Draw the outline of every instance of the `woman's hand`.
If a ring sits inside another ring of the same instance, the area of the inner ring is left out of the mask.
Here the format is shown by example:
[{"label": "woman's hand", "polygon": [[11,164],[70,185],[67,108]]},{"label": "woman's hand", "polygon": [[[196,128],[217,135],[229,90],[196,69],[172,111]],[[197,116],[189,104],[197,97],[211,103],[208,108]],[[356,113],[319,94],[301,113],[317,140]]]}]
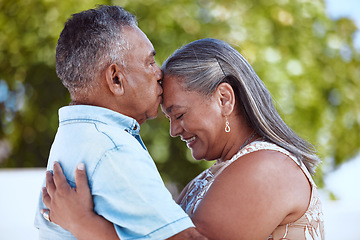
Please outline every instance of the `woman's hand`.
[{"label": "woman's hand", "polygon": [[[46,175],[46,188],[43,188],[43,203],[50,209],[49,216],[51,221],[72,232],[77,225],[81,225],[81,221],[94,215],[93,209],[94,207],[88,183],[84,164],[82,163],[78,164],[75,175],[76,188],[72,188],[67,182],[59,163],[55,161],[53,169],[53,174],[47,170]],[[47,211],[47,209],[43,209],[42,212]]]},{"label": "woman's hand", "polygon": [[72,188],[67,182],[59,163],[55,161],[53,169],[53,175],[49,170],[46,174],[46,188],[43,188],[43,203],[50,209],[42,209],[42,213],[49,210],[49,220],[59,225],[73,234],[78,240],[87,239],[109,239],[119,240],[114,227],[113,224],[101,216],[98,215],[93,211],[94,207],[85,169],[84,163],[79,163],[75,172],[75,178],[76,188]]}]

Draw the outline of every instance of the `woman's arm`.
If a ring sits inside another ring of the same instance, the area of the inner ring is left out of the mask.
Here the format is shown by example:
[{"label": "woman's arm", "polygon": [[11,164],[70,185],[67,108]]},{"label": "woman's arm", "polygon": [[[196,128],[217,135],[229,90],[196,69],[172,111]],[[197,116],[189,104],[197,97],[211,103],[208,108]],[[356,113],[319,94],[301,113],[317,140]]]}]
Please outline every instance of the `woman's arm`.
[{"label": "woman's arm", "polygon": [[[43,189],[43,202],[50,210],[50,220],[72,233],[77,239],[108,240],[119,239],[117,235],[113,224],[101,216],[97,215],[93,210],[94,208],[86,173],[84,164],[79,164],[75,172],[75,176],[76,188],[71,188],[67,182],[62,170],[60,164],[56,162],[53,168],[53,175],[50,171],[46,173],[46,188]],[[207,240],[207,238],[202,235],[194,228],[189,228],[169,238],[169,240],[181,240],[185,239],[190,240]]]},{"label": "woman's arm", "polygon": [[307,208],[309,203],[311,191],[310,186],[306,177],[302,171],[293,160],[282,154],[274,151],[265,151],[265,150],[245,155],[229,166],[217,177],[192,216],[193,221],[200,233],[206,233],[210,239],[250,239],[254,240],[259,239],[267,239],[277,226],[289,223],[295,221],[303,215]]},{"label": "woman's arm", "polygon": [[109,239],[119,240],[113,224],[102,217],[96,214],[93,210],[94,207],[88,183],[84,164],[79,164],[75,172],[76,188],[71,188],[67,182],[59,163],[55,162],[52,175],[49,171],[46,174],[46,188],[43,189],[43,202],[50,210],[50,220],[69,231],[79,240],[98,239]]}]

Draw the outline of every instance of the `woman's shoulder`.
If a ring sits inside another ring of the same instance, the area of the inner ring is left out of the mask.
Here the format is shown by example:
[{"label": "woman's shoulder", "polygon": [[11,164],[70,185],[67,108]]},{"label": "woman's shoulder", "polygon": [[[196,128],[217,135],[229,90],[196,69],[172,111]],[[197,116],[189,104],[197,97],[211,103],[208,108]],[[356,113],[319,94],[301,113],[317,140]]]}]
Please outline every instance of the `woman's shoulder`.
[{"label": "woman's shoulder", "polygon": [[297,212],[296,215],[300,217],[302,212],[306,211],[311,193],[311,188],[308,179],[299,165],[296,158],[284,149],[274,144],[267,144],[259,143],[266,147],[242,156],[227,167],[218,178],[219,181],[226,181],[235,189],[240,185],[248,194],[261,195],[268,199],[263,202],[266,204],[273,204],[281,207],[291,215],[293,212]]},{"label": "woman's shoulder", "polygon": [[232,158],[236,158],[231,160],[233,160],[233,161],[237,159],[237,157],[243,156],[250,153],[261,151],[273,151],[278,152],[287,156],[293,159],[295,159],[297,158],[288,151],[282,147],[279,146],[273,143],[265,141],[256,141],[247,145],[240,151]]},{"label": "woman's shoulder", "polygon": [[[235,161],[229,165],[217,176],[198,209],[195,218],[196,221],[206,221],[209,216],[220,220],[215,222],[222,225],[226,223],[230,225],[233,221],[242,223],[244,228],[237,226],[238,232],[245,233],[255,226],[261,225],[264,229],[259,234],[264,237],[268,237],[275,227],[295,220],[302,216],[306,209],[309,202],[310,194],[310,190],[308,182],[300,167],[287,155],[281,152],[270,149],[263,149],[260,151],[255,151],[241,156]],[[250,234],[249,238],[255,237]],[[226,218],[222,218],[223,214]],[[255,232],[259,230],[253,229]]]},{"label": "woman's shoulder", "polygon": [[290,166],[289,165],[293,166],[293,162],[297,162],[297,159],[289,152],[283,148],[275,144],[263,141],[257,141],[251,143],[245,147],[230,160],[229,161],[226,168],[236,168],[236,171],[255,171],[260,173],[263,171],[269,174],[269,171],[273,171],[273,173],[286,169]]},{"label": "woman's shoulder", "polygon": [[280,149],[277,145],[260,142],[259,145],[268,146],[263,148],[257,148],[257,151],[253,151],[240,157],[224,169],[222,173],[215,179],[215,182],[219,182],[228,183],[230,188],[234,191],[242,191],[247,194],[262,195],[267,198],[263,203],[276,201],[278,205],[288,206],[288,209],[293,209],[300,205],[304,200],[297,196],[300,194],[308,199],[310,198],[310,186],[307,178],[297,163],[292,157],[292,155],[286,154]]},{"label": "woman's shoulder", "polygon": [[219,177],[230,178],[234,180],[245,181],[243,180],[254,182],[262,185],[258,187],[267,188],[273,186],[274,194],[282,189],[279,189],[279,184],[284,185],[292,185],[296,186],[297,182],[305,180],[307,183],[307,179],[297,162],[297,159],[286,150],[274,144],[265,142],[258,142],[244,150],[249,152],[244,154],[227,166]]}]

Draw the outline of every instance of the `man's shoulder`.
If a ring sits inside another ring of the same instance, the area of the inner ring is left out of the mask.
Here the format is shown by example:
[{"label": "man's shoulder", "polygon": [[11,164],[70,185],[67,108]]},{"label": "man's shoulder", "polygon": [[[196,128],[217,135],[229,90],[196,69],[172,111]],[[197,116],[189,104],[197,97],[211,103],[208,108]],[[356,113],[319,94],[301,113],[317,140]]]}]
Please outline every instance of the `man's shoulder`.
[{"label": "man's shoulder", "polygon": [[108,127],[103,124],[96,124],[87,122],[83,122],[80,124],[73,124],[60,126],[57,132],[51,148],[50,155],[52,157],[63,159],[73,159],[78,161],[82,159],[89,161],[100,160],[106,153],[115,149],[124,149],[128,148],[135,149],[140,149],[140,145],[133,136],[123,130],[112,127]]}]

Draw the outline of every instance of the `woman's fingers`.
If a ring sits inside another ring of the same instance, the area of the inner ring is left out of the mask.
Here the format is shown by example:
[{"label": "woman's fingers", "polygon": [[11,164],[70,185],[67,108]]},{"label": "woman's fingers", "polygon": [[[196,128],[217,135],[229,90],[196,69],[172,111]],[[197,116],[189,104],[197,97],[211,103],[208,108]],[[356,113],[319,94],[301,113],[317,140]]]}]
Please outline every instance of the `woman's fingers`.
[{"label": "woman's fingers", "polygon": [[[44,186],[42,189],[42,199],[44,203],[47,208],[50,208],[51,204],[51,198],[47,191],[47,190]],[[50,210],[48,209],[43,209],[42,208],[41,213],[46,220],[51,221],[50,218]]]},{"label": "woman's fingers", "polygon": [[[62,194],[66,195],[69,191],[71,188],[67,181],[62,169],[60,163],[56,162],[54,162],[53,169],[53,180],[58,194]],[[51,194],[50,195],[51,197]]]},{"label": "woman's fingers", "polygon": [[47,190],[44,186],[42,189],[42,198],[43,202],[46,206],[46,207],[50,208],[51,202],[51,198],[47,191]]},{"label": "woman's fingers", "polygon": [[49,196],[49,197],[53,196],[56,190],[56,186],[55,186],[52,173],[50,171],[46,171],[46,185],[47,193]]},{"label": "woman's fingers", "polygon": [[75,180],[77,188],[76,189],[78,196],[81,200],[83,208],[90,210],[92,212],[94,207],[91,195],[91,192],[88,183],[87,175],[86,173],[85,166],[83,163],[79,163],[76,168],[75,173]]},{"label": "woman's fingers", "polygon": [[76,168],[75,172],[75,176],[76,190],[79,194],[89,195],[90,193],[87,176],[84,163],[79,163]]},{"label": "woman's fingers", "polygon": [[50,211],[47,209],[42,209],[41,212],[42,216],[43,214],[44,219],[50,222],[51,222],[50,215]]}]

